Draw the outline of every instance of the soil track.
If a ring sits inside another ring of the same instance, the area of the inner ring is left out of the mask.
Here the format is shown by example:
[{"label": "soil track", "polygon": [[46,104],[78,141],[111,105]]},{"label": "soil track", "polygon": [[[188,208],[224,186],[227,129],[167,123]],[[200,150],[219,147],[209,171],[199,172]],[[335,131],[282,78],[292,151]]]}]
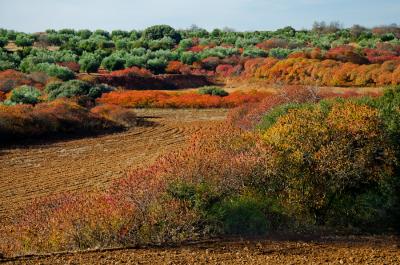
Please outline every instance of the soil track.
[{"label": "soil track", "polygon": [[5,264],[134,264],[385,264],[395,265],[400,263],[400,251],[398,238],[385,236],[379,237],[326,237],[322,238],[290,240],[284,239],[246,241],[238,239],[224,242],[210,242],[193,245],[187,245],[178,247],[123,250],[103,250],[75,253],[54,254],[46,256],[28,257],[17,258]]},{"label": "soil track", "polygon": [[138,116],[146,116],[150,122],[145,126],[137,127],[125,132],[80,139],[67,140],[49,143],[42,141],[34,144],[15,146],[0,150],[0,219],[6,219],[19,208],[27,204],[31,199],[58,193],[86,189],[104,188],[114,179],[125,175],[129,168],[153,162],[155,158],[161,154],[182,147],[187,136],[203,127],[213,126],[225,117],[226,110],[217,109],[205,110],[136,110]]}]

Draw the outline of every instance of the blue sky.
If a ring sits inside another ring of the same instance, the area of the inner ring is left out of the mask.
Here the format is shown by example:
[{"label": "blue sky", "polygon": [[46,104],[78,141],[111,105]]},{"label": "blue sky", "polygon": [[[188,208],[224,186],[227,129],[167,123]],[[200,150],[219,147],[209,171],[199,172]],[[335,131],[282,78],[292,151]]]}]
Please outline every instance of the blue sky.
[{"label": "blue sky", "polygon": [[28,32],[42,31],[49,28],[102,29],[110,30],[115,29],[143,29],[154,24],[168,24],[176,28],[186,28],[194,24],[209,30],[226,26],[239,30],[271,30],[290,25],[297,29],[310,28],[314,21],[339,21],[346,26],[357,24],[368,26],[396,23],[400,24],[400,0],[243,0],[105,0],[0,0],[0,28],[5,28]]}]

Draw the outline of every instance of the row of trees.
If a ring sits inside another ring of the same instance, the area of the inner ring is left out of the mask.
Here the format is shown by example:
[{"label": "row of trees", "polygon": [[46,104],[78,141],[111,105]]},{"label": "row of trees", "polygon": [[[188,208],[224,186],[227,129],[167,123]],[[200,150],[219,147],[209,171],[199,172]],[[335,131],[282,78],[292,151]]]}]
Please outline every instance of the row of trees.
[{"label": "row of trees", "polygon": [[[232,30],[215,30],[210,33],[201,29],[194,27],[188,30],[176,30],[166,25],[159,25],[150,27],[143,31],[127,31],[117,30],[110,32],[99,30],[94,31],[65,29],[57,31],[53,30],[48,30],[44,33],[31,34],[19,33],[9,30],[0,30],[0,70],[11,69],[19,69],[27,73],[38,71],[43,71],[52,76],[66,80],[74,77],[65,67],[74,71],[78,69],[83,72],[97,72],[100,67],[110,71],[127,68],[135,66],[149,69],[154,73],[163,73],[171,61],[179,61],[186,65],[201,62],[207,71],[214,71],[218,65],[208,67],[209,62],[236,57],[248,58],[269,57],[284,59],[295,53],[303,52],[313,59],[330,59],[360,64],[381,63],[385,61],[398,59],[400,52],[400,43],[398,31],[398,27],[394,25],[371,29],[362,28],[355,26],[350,29],[343,29],[334,23],[327,25],[323,23],[316,23],[313,30],[305,30],[297,31],[289,26],[275,31],[236,32]],[[20,47],[13,52],[8,48],[3,48],[9,41],[13,41]],[[235,59],[225,65],[243,65],[243,60]],[[355,39],[355,31],[359,33]]]}]

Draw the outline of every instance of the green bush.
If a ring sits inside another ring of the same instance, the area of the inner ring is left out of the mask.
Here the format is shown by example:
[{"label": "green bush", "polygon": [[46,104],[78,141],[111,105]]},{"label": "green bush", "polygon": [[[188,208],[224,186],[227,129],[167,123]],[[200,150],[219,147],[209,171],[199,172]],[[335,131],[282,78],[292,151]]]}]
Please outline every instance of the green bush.
[{"label": "green bush", "polygon": [[209,212],[209,216],[213,221],[213,223],[219,224],[223,233],[230,235],[262,235],[267,233],[270,225],[267,219],[267,212],[271,209],[265,199],[257,198],[261,196],[251,195],[244,195],[225,199],[221,202],[216,204]]},{"label": "green bush", "polygon": [[206,87],[199,88],[198,93],[204,95],[209,95],[218,96],[222,97],[230,95],[229,94],[229,93],[222,89],[218,87],[210,86]]},{"label": "green bush", "polygon": [[10,101],[13,102],[17,104],[36,104],[40,102],[41,91],[34,87],[24,85],[13,89],[11,93]]},{"label": "green bush", "polygon": [[92,53],[87,52],[83,52],[82,56],[80,58],[79,63],[81,71],[89,73],[96,72],[97,72],[99,67],[100,67],[101,62],[101,58],[99,55]]},{"label": "green bush", "polygon": [[146,29],[143,33],[143,37],[144,39],[153,40],[157,40],[161,39],[165,37],[169,37],[175,41],[175,43],[179,43],[181,39],[181,35],[173,28],[167,25],[156,25]]},{"label": "green bush", "polygon": [[2,48],[7,45],[8,41],[9,40],[5,37],[0,37],[0,48]]},{"label": "green bush", "polygon": [[103,67],[108,70],[111,71],[117,70],[124,69],[124,68],[126,61],[125,59],[115,54],[113,54],[103,59],[101,63],[102,67]]},{"label": "green bush", "polygon": [[23,47],[32,46],[33,42],[34,42],[34,38],[32,36],[24,34],[18,34],[16,37],[15,43],[19,46]]},{"label": "green bush", "polygon": [[252,58],[261,57],[267,57],[268,55],[268,53],[264,50],[257,48],[246,48],[243,53],[242,56],[247,57],[254,57]]},{"label": "green bush", "polygon": [[48,100],[53,100],[59,98],[64,98],[64,97],[68,98],[82,96],[87,96],[94,99],[101,96],[102,93],[110,92],[114,89],[104,84],[93,86],[86,82],[78,80],[71,80],[64,83],[58,82],[47,85],[45,89],[48,95]]},{"label": "green bush", "polygon": [[132,56],[128,56],[126,60],[125,67],[127,67],[127,68],[135,66],[145,68],[146,66],[147,60],[148,60],[146,56],[134,56],[130,55]]},{"label": "green bush", "polygon": [[166,65],[167,67],[168,62],[166,59],[162,58],[155,58],[153,59],[149,59],[147,62],[147,68],[153,72],[157,74],[162,73],[166,72],[165,71]]},{"label": "green bush", "polygon": [[64,81],[70,80],[75,78],[75,76],[74,72],[67,68],[53,64],[45,63],[40,63],[35,66],[31,72],[43,72],[52,77],[56,77]]},{"label": "green bush", "polygon": [[165,37],[159,40],[153,40],[149,41],[148,46],[150,50],[167,50],[172,49],[175,45],[175,43],[173,39],[169,37]]},{"label": "green bush", "polygon": [[290,53],[292,53],[292,50],[288,49],[280,48],[274,48],[269,50],[269,56],[272,57],[279,59],[283,59],[287,58]]},{"label": "green bush", "polygon": [[180,56],[180,60],[182,63],[190,65],[199,60],[198,55],[196,53],[192,52],[182,52]]}]

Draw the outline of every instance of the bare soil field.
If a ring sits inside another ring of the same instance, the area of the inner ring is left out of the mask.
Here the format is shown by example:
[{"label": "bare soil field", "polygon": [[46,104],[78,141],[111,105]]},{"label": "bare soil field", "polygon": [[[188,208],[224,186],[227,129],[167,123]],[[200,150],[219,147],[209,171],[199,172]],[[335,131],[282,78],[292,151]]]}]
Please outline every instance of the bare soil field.
[{"label": "bare soil field", "polygon": [[0,219],[6,220],[14,211],[28,203],[31,199],[49,195],[80,190],[89,190],[103,188],[114,179],[124,176],[130,167],[134,167],[150,163],[161,154],[178,148],[183,145],[186,138],[194,132],[206,126],[213,126],[221,120],[225,118],[226,110],[157,110],[145,109],[136,111],[139,117],[147,117],[147,123],[124,132],[85,138],[64,140],[50,142],[43,140],[33,143],[16,145],[0,149]]},{"label": "bare soil field", "polygon": [[166,248],[158,248],[92,251],[73,253],[63,253],[41,256],[16,258],[5,262],[5,264],[388,264],[392,265],[400,264],[400,251],[398,238],[381,236],[379,237],[327,237],[323,238],[290,240],[285,239],[255,240],[248,241],[239,239],[217,242],[210,242]]}]

